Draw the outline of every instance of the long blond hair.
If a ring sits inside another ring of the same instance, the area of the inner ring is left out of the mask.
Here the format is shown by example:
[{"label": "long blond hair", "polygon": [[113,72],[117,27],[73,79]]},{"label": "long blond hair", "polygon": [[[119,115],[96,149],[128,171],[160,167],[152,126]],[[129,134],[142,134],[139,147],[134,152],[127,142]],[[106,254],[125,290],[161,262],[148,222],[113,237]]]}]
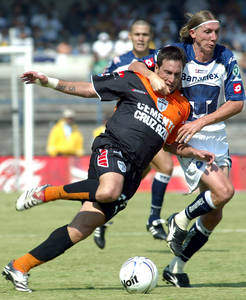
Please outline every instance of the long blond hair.
[{"label": "long blond hair", "polygon": [[213,13],[207,10],[203,10],[194,14],[188,13],[185,16],[189,19],[187,23],[182,27],[179,33],[181,43],[182,42],[189,43],[193,43],[193,40],[190,35],[190,29],[194,28],[198,26],[204,22],[211,20],[217,20]]}]

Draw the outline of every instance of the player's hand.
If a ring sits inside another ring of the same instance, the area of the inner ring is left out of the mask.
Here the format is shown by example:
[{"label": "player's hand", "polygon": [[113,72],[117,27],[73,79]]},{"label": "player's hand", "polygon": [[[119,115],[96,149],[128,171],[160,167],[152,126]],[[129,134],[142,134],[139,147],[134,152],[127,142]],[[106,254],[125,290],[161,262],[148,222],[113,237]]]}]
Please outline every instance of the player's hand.
[{"label": "player's hand", "polygon": [[212,153],[208,151],[204,150],[199,150],[194,148],[193,153],[194,156],[198,159],[207,161],[208,165],[212,165],[215,159],[215,155]]},{"label": "player's hand", "polygon": [[166,95],[170,93],[170,91],[168,87],[165,83],[164,80],[159,77],[156,73],[152,72],[151,73],[148,77],[149,80],[152,88],[154,91],[159,93],[165,96]]},{"label": "player's hand", "polygon": [[179,128],[176,139],[175,141],[181,143],[188,143],[195,133],[199,132],[204,126],[204,125],[201,119],[197,119],[197,120],[184,124],[183,126]]},{"label": "player's hand", "polygon": [[33,71],[30,71],[23,73],[21,76],[22,81],[26,84],[32,84],[36,83],[37,84],[44,85],[48,84],[48,78],[45,74],[38,72]]}]

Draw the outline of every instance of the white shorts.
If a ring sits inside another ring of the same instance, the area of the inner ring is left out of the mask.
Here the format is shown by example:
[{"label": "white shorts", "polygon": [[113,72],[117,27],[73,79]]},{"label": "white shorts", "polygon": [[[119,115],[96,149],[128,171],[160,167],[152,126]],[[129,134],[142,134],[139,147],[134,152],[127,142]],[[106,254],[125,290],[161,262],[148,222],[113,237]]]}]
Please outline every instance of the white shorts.
[{"label": "white shorts", "polygon": [[[225,166],[231,168],[231,159],[229,153],[229,148],[226,133],[224,129],[219,131],[213,132],[202,131],[195,134],[189,142],[189,144],[195,148],[202,150],[206,150],[211,152],[215,154],[215,164],[220,167]],[[189,188],[190,192],[194,191],[198,187],[200,179],[205,170],[207,166],[206,162],[192,158],[186,158],[179,156],[178,157],[179,162],[184,172],[185,178]]]}]

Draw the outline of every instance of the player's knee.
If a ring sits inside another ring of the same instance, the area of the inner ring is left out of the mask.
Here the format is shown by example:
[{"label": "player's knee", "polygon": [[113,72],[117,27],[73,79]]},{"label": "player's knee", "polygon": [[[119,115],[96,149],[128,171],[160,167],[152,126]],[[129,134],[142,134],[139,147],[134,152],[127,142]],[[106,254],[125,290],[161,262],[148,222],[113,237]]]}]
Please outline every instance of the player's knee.
[{"label": "player's knee", "polygon": [[74,227],[73,226],[71,223],[68,227],[68,230],[70,238],[73,243],[76,243],[86,238],[89,234],[85,234],[81,231]]},{"label": "player's knee", "polygon": [[220,207],[224,205],[228,202],[230,201],[230,200],[233,196],[235,191],[233,186],[234,185],[230,184],[225,185],[221,186],[221,188],[217,190],[216,195],[217,193],[217,199]]},{"label": "player's knee", "polygon": [[96,198],[98,202],[106,203],[116,201],[120,195],[120,192],[113,186],[99,190],[96,194]]},{"label": "player's knee", "polygon": [[173,171],[173,161],[171,160],[167,160],[163,161],[163,164],[159,164],[157,169],[157,167],[155,167],[156,171],[160,173],[170,175],[170,177]]}]

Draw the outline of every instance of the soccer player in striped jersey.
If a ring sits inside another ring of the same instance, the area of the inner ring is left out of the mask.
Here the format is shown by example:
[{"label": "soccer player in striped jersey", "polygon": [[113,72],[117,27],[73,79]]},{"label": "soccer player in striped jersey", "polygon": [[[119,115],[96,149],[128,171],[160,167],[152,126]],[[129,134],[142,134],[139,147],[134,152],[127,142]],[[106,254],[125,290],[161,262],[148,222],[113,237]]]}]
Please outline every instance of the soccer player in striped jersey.
[{"label": "soccer player in striped jersey", "polygon": [[[187,14],[189,19],[180,31],[180,38],[181,42],[174,45],[184,50],[186,54],[187,60],[182,76],[182,91],[191,104],[191,113],[185,125],[179,130],[177,140],[181,142],[185,141],[200,149],[205,149],[215,154],[215,164],[212,168],[205,166],[202,161],[179,157],[179,161],[183,169],[190,191],[194,191],[198,186],[200,191],[194,202],[189,205],[182,211],[171,216],[168,220],[169,233],[167,239],[169,246],[175,257],[163,271],[163,278],[177,287],[190,287],[188,275],[184,271],[184,266],[197,251],[206,244],[211,234],[222,218],[222,212],[224,205],[234,196],[234,188],[229,177],[231,162],[224,121],[242,111],[245,98],[244,88],[236,59],[232,51],[217,43],[219,37],[220,21],[209,11],[201,11],[194,14]],[[163,80],[141,63],[135,63],[129,68],[141,73],[149,79],[154,90],[165,94],[169,90]],[[196,222],[188,229],[189,222],[196,218]]]}]

